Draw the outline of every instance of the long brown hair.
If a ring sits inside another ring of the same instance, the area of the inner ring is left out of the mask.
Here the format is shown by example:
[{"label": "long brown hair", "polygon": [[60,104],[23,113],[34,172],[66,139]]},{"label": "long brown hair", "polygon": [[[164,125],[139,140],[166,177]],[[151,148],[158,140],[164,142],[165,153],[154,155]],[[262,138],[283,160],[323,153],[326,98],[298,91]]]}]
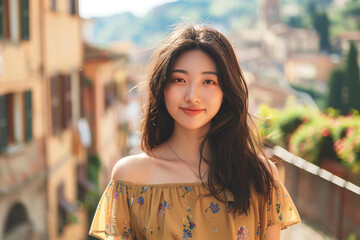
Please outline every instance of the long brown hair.
[{"label": "long brown hair", "polygon": [[[149,152],[167,140],[173,132],[175,122],[167,111],[164,101],[164,90],[170,78],[170,74],[175,61],[180,54],[189,50],[198,49],[209,55],[216,64],[220,86],[223,92],[223,102],[219,111],[212,120],[210,129],[204,138],[200,146],[199,174],[201,161],[205,161],[209,167],[209,173],[207,186],[211,194],[221,201],[220,192],[227,189],[231,191],[234,197],[234,203],[233,207],[234,213],[247,214],[250,205],[251,187],[268,199],[270,195],[270,190],[274,180],[264,164],[262,159],[261,142],[256,136],[251,117],[248,112],[248,91],[246,83],[233,49],[226,37],[212,28],[196,25],[179,26],[173,31],[165,42],[154,52],[151,70],[148,77],[148,85],[149,89],[145,117],[143,124],[141,147],[145,152]],[[202,154],[205,143],[210,147],[211,159],[205,159]],[[215,186],[221,186],[220,191]]]}]

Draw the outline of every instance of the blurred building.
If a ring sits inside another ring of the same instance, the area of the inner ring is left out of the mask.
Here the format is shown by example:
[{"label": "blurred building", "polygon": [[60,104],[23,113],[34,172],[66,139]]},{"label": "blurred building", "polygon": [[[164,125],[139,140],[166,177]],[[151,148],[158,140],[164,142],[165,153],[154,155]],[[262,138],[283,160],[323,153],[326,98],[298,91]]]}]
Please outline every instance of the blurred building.
[{"label": "blurred building", "polygon": [[277,63],[282,64],[286,61],[287,58],[295,54],[302,53],[315,53],[319,52],[319,38],[316,32],[312,31],[313,30],[291,28],[284,24],[279,24],[273,25],[264,32],[263,39],[263,48],[266,54],[273,60]]},{"label": "blurred building", "polygon": [[81,239],[87,235],[87,223],[85,211],[77,203],[77,194],[80,183],[77,167],[86,162],[86,154],[81,145],[77,131],[77,123],[82,118],[81,103],[81,90],[80,71],[83,64],[83,54],[81,34],[81,20],[78,14],[78,0],[63,1],[30,0],[6,0],[0,2],[0,17],[2,24],[0,28],[0,147],[0,239]]},{"label": "blurred building", "polygon": [[[286,25],[281,22],[281,1],[277,0],[261,0],[259,3],[259,16],[258,20],[259,30],[261,33],[261,40],[262,49],[266,55],[278,64],[284,64],[287,58],[294,54],[303,53],[317,53],[319,50],[319,38],[316,32],[311,30],[296,28],[292,28]],[[249,36],[255,35],[253,34]]]},{"label": "blurred building", "polygon": [[281,13],[280,9],[281,5],[281,1],[279,0],[260,0],[258,4],[259,4],[259,15],[258,19],[260,28],[265,29],[275,24],[281,23]]},{"label": "blurred building", "polygon": [[30,6],[28,1],[1,1],[1,12],[2,26],[0,26],[0,44],[1,48],[0,57],[0,178],[0,239],[45,239],[47,229],[46,216],[47,195],[45,177],[45,132],[42,114],[43,108],[43,87],[41,73],[42,58],[40,47],[40,6],[38,2],[32,2]]},{"label": "blurred building", "polygon": [[126,78],[124,65],[127,61],[127,57],[122,52],[96,47],[86,43],[84,46],[85,59],[84,68],[84,77],[87,83],[85,90],[84,100],[85,106],[84,110],[85,114],[88,118],[93,138],[93,143],[91,149],[92,154],[96,154],[99,158],[102,164],[100,179],[100,186],[106,185],[110,179],[111,175],[111,171],[114,165],[121,157],[127,153],[126,144],[127,127],[126,122],[122,116],[125,111],[123,103],[126,91]]},{"label": "blurred building", "polygon": [[323,54],[317,53],[319,54],[297,54],[290,57],[286,60],[284,67],[284,71],[286,79],[292,84],[296,85],[300,85],[309,87],[318,86],[319,90],[321,89],[325,90],[327,81],[333,69],[340,64],[340,59],[339,57]]}]

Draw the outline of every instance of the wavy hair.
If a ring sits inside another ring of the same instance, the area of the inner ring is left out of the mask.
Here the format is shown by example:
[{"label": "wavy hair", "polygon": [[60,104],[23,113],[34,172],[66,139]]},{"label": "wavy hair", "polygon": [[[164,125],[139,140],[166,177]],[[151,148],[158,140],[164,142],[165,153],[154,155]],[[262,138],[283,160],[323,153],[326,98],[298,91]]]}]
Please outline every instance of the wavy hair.
[{"label": "wavy hair", "polygon": [[[252,120],[251,116],[248,112],[248,91],[246,83],[233,49],[230,43],[223,34],[209,27],[197,25],[188,25],[186,26],[178,26],[153,54],[151,70],[148,76],[148,91],[146,110],[142,130],[141,147],[145,152],[149,152],[167,140],[173,132],[174,126],[174,121],[167,110],[164,101],[164,91],[170,78],[171,70],[177,57],[186,51],[197,49],[202,51],[210,56],[216,64],[220,86],[223,92],[223,102],[218,112],[211,121],[210,129],[204,137],[200,147],[199,174],[200,172],[201,161],[205,161],[209,168],[208,181],[206,186],[209,190],[211,195],[215,196],[218,200],[223,201],[219,194],[226,189],[230,190],[234,197],[232,209],[234,213],[238,212],[247,214],[250,204],[252,188],[268,200],[274,179],[262,159],[263,154],[261,150],[262,144]],[[203,155],[204,144],[208,144],[212,159],[205,159]]]}]

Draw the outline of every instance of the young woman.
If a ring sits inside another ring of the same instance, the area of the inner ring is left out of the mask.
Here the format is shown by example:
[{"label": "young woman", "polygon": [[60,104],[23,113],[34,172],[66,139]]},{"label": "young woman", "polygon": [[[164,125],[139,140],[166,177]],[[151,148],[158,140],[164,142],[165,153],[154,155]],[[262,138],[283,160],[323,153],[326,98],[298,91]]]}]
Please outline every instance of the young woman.
[{"label": "young woman", "polygon": [[197,26],[178,27],[153,55],[153,64],[148,79],[148,99],[142,134],[142,154],[127,157],[118,161],[113,170],[112,178],[101,199],[90,230],[90,235],[103,239],[152,239],[156,240],[191,239],[203,240],[218,239],[266,239],[271,240],[280,239],[280,230],[301,221],[298,213],[287,191],[278,179],[278,173],[274,164],[266,159],[261,151],[261,145],[255,136],[248,111],[248,89],[231,44],[222,34],[212,28]]}]

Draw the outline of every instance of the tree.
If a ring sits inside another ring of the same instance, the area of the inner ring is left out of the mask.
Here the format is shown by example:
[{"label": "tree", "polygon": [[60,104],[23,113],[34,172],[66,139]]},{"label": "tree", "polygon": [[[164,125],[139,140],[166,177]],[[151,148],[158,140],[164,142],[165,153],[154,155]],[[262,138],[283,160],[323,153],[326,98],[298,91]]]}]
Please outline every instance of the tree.
[{"label": "tree", "polygon": [[330,22],[328,19],[327,13],[325,12],[319,12],[315,11],[312,15],[312,23],[314,27],[320,38],[320,49],[325,51],[329,51],[330,50],[329,33]]},{"label": "tree", "polygon": [[348,95],[346,106],[348,111],[351,109],[356,109],[354,110],[360,111],[360,79],[359,68],[357,60],[358,52],[355,45],[353,41],[350,42],[350,47],[348,55],[346,61],[346,65],[345,69],[346,73],[346,84]]},{"label": "tree", "polygon": [[343,104],[344,106],[342,95],[342,91],[344,83],[345,77],[345,73],[344,69],[340,68],[335,68],[332,72],[328,81],[329,91],[329,93],[327,97],[327,107],[329,107],[337,109],[343,112],[344,109]]}]

